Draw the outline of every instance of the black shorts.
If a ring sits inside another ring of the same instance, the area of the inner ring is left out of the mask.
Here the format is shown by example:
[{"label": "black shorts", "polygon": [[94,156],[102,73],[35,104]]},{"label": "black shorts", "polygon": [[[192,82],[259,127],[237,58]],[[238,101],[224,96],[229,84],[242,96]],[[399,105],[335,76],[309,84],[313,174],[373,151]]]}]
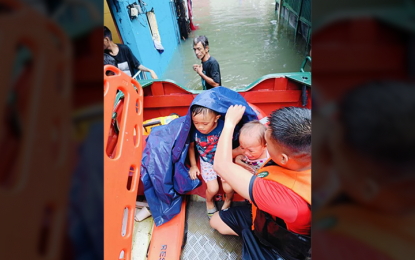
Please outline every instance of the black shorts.
[{"label": "black shorts", "polygon": [[260,259],[269,260],[267,259],[283,260],[283,258],[273,249],[262,244],[254,234],[251,229],[252,223],[252,213],[251,204],[247,203],[247,205],[236,207],[232,207],[225,210],[219,211],[219,215],[222,221],[226,224],[243,239],[243,251],[242,260],[256,260]]},{"label": "black shorts", "polygon": [[226,224],[241,237],[242,237],[242,230],[247,229],[251,230],[252,222],[252,209],[251,204],[247,203],[246,204],[246,205],[234,207],[231,207],[227,209],[219,211],[219,215],[223,222]]}]

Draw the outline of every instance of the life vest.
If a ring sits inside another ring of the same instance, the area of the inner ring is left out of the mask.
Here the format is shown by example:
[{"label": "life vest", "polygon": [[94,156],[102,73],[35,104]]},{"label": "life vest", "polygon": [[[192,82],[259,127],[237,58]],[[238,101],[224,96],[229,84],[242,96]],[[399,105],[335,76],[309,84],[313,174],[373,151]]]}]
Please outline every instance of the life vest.
[{"label": "life vest", "polygon": [[[317,232],[322,235],[326,234],[337,237],[342,243],[331,248],[329,243],[325,252],[326,259],[334,259],[332,256],[339,255],[338,252],[331,252],[331,250],[339,251],[339,246],[349,247],[344,250],[346,252],[350,250],[348,241],[359,244],[359,250],[355,252],[356,256],[361,255],[376,254],[376,259],[408,259],[408,256],[415,256],[415,249],[414,245],[415,237],[415,229],[412,228],[415,217],[414,213],[404,215],[382,214],[360,206],[351,204],[342,204],[333,206],[318,210],[313,218],[313,225],[315,225]],[[318,243],[326,240],[319,241],[319,236],[316,236]],[[338,244],[338,241],[331,240],[330,242]],[[342,259],[340,254],[336,259]]]},{"label": "life vest", "polygon": [[[273,248],[282,256],[287,260],[296,259],[308,259],[311,255],[311,237],[294,233],[287,229],[288,224],[279,218],[274,219],[270,214],[257,208],[253,202],[252,209],[253,222],[252,229],[260,241],[265,245]],[[257,173],[255,176],[268,180],[280,183],[281,184],[292,190],[305,200],[311,209],[311,170],[299,172],[288,170],[278,166],[270,159]]]}]

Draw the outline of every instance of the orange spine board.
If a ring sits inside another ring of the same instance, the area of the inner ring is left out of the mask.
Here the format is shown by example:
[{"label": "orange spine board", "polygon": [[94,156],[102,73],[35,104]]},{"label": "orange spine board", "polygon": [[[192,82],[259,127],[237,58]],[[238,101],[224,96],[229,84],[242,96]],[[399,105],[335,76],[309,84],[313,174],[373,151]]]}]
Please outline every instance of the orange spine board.
[{"label": "orange spine board", "polygon": [[180,213],[172,219],[166,223],[158,227],[154,226],[150,244],[148,256],[147,260],[157,260],[161,259],[168,260],[176,260],[180,259],[182,245],[183,241],[185,222],[185,214],[186,199],[183,199]]},{"label": "orange spine board", "polygon": [[[108,156],[104,148],[104,259],[131,259],[132,236],[134,220],[135,204],[139,181],[142,153],[142,144],[143,100],[143,91],[140,84],[114,66],[108,65],[104,67],[104,147],[107,147],[108,139],[116,94],[118,89],[124,93],[124,104],[122,118],[119,123],[120,129],[113,159]],[[132,175],[131,186],[128,185],[129,174],[132,170]],[[105,75],[110,71],[115,75],[109,76]],[[134,89],[133,84],[137,87],[138,92]]]}]

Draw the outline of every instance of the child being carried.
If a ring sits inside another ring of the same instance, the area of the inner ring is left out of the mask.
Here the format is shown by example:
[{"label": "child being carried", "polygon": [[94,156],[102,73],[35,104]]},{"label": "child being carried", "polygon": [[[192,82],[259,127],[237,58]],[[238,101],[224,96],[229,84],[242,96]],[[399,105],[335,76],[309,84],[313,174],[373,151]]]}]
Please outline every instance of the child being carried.
[{"label": "child being carried", "polygon": [[[239,139],[239,147],[235,148],[232,153],[235,158],[235,163],[241,166],[249,171],[254,175],[270,157],[267,148],[265,138],[265,133],[267,129],[264,125],[257,120],[246,123],[240,130]],[[226,195],[226,199],[224,204],[221,210],[225,210],[230,207],[233,198],[227,195],[235,193],[228,183],[224,180],[222,180],[222,185],[227,185],[228,189]]]},{"label": "child being carried", "polygon": [[248,170],[252,173],[255,174],[269,158],[268,152],[265,139],[265,133],[267,129],[263,124],[256,120],[244,124],[240,131],[239,141],[240,145],[237,149],[239,154],[235,159],[235,163],[243,167]]}]

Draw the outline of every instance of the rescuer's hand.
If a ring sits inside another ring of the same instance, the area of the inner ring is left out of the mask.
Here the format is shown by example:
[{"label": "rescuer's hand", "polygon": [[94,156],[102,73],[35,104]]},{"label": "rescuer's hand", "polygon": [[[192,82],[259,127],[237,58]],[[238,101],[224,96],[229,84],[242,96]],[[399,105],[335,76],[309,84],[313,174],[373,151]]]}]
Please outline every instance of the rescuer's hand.
[{"label": "rescuer's hand", "polygon": [[233,105],[229,107],[225,116],[225,126],[234,127],[237,125],[237,124],[241,119],[245,111],[245,106],[239,105]]}]

